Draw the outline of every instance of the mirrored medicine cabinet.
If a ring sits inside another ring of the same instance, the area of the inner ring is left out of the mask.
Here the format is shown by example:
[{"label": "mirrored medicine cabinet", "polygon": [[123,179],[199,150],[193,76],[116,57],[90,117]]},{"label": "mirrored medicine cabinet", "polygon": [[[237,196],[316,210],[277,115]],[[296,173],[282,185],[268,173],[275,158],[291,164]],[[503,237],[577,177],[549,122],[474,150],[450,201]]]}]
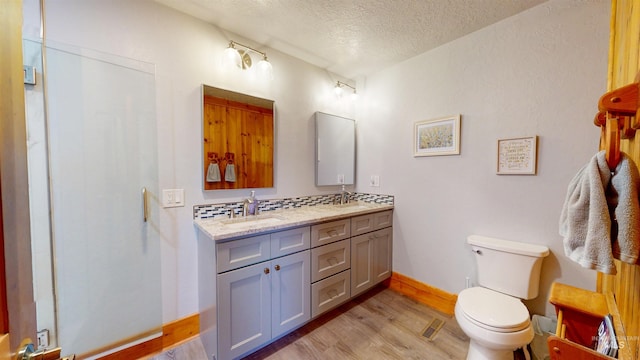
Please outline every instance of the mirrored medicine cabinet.
[{"label": "mirrored medicine cabinet", "polygon": [[274,186],[274,101],[204,85],[202,89],[203,133],[203,190],[241,189],[248,188],[270,188]]},{"label": "mirrored medicine cabinet", "polygon": [[316,112],[315,117],[316,139],[315,143],[316,147],[316,186],[345,185],[353,185],[355,178],[355,158],[356,154],[355,133],[355,120],[320,112]]}]

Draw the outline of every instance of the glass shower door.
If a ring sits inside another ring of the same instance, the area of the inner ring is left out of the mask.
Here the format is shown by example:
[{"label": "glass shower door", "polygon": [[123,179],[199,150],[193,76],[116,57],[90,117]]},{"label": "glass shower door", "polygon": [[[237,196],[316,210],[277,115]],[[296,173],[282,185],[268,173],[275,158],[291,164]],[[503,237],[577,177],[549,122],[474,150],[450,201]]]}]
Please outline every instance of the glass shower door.
[{"label": "glass shower door", "polygon": [[[58,337],[58,344],[67,353],[89,355],[161,333],[162,311],[157,200],[158,191],[154,69],[152,65],[87,50],[61,46],[46,48],[49,158],[54,267]],[[146,189],[148,207],[144,206],[143,189]],[[148,214],[145,222],[144,213],[146,207]]]}]

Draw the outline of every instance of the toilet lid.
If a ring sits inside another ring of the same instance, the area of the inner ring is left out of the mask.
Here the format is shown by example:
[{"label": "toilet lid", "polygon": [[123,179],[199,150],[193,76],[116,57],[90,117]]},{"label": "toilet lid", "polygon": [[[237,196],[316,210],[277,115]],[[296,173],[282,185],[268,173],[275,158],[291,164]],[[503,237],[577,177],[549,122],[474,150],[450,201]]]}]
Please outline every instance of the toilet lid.
[{"label": "toilet lid", "polygon": [[509,332],[518,331],[525,328],[530,324],[529,313],[527,308],[519,299],[488,289],[480,287],[474,287],[463,290],[458,296],[457,300],[467,319],[479,326],[493,331],[502,332]]}]

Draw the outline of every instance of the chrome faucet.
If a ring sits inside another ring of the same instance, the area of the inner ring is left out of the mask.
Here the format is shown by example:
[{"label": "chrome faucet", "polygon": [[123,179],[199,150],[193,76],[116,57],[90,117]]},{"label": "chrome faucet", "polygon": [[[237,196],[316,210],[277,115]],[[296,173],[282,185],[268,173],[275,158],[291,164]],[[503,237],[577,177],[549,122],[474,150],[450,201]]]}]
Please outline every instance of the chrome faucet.
[{"label": "chrome faucet", "polygon": [[350,201],[350,196],[353,194],[350,192],[346,191],[345,187],[343,184],[342,189],[340,196],[340,204],[348,204]]},{"label": "chrome faucet", "polygon": [[251,214],[250,209],[250,205],[253,204],[254,200],[249,198],[245,198],[243,202],[243,216],[253,215],[255,214]]},{"label": "chrome faucet", "polygon": [[251,191],[251,193],[250,197],[244,199],[243,204],[243,216],[253,215],[257,215],[258,213],[258,202],[255,197],[255,191]]}]

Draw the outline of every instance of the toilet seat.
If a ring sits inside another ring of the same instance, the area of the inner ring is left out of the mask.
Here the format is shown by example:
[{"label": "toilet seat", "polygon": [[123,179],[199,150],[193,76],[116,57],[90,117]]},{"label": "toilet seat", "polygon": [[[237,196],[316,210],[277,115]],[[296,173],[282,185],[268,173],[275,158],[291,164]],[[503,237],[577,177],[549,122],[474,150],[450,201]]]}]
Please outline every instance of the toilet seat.
[{"label": "toilet seat", "polygon": [[512,332],[516,332],[527,328],[530,324],[529,312],[525,305],[519,299],[486,288],[478,287],[475,287],[466,289],[459,293],[457,301],[465,318],[475,325],[490,331],[505,333]]}]

